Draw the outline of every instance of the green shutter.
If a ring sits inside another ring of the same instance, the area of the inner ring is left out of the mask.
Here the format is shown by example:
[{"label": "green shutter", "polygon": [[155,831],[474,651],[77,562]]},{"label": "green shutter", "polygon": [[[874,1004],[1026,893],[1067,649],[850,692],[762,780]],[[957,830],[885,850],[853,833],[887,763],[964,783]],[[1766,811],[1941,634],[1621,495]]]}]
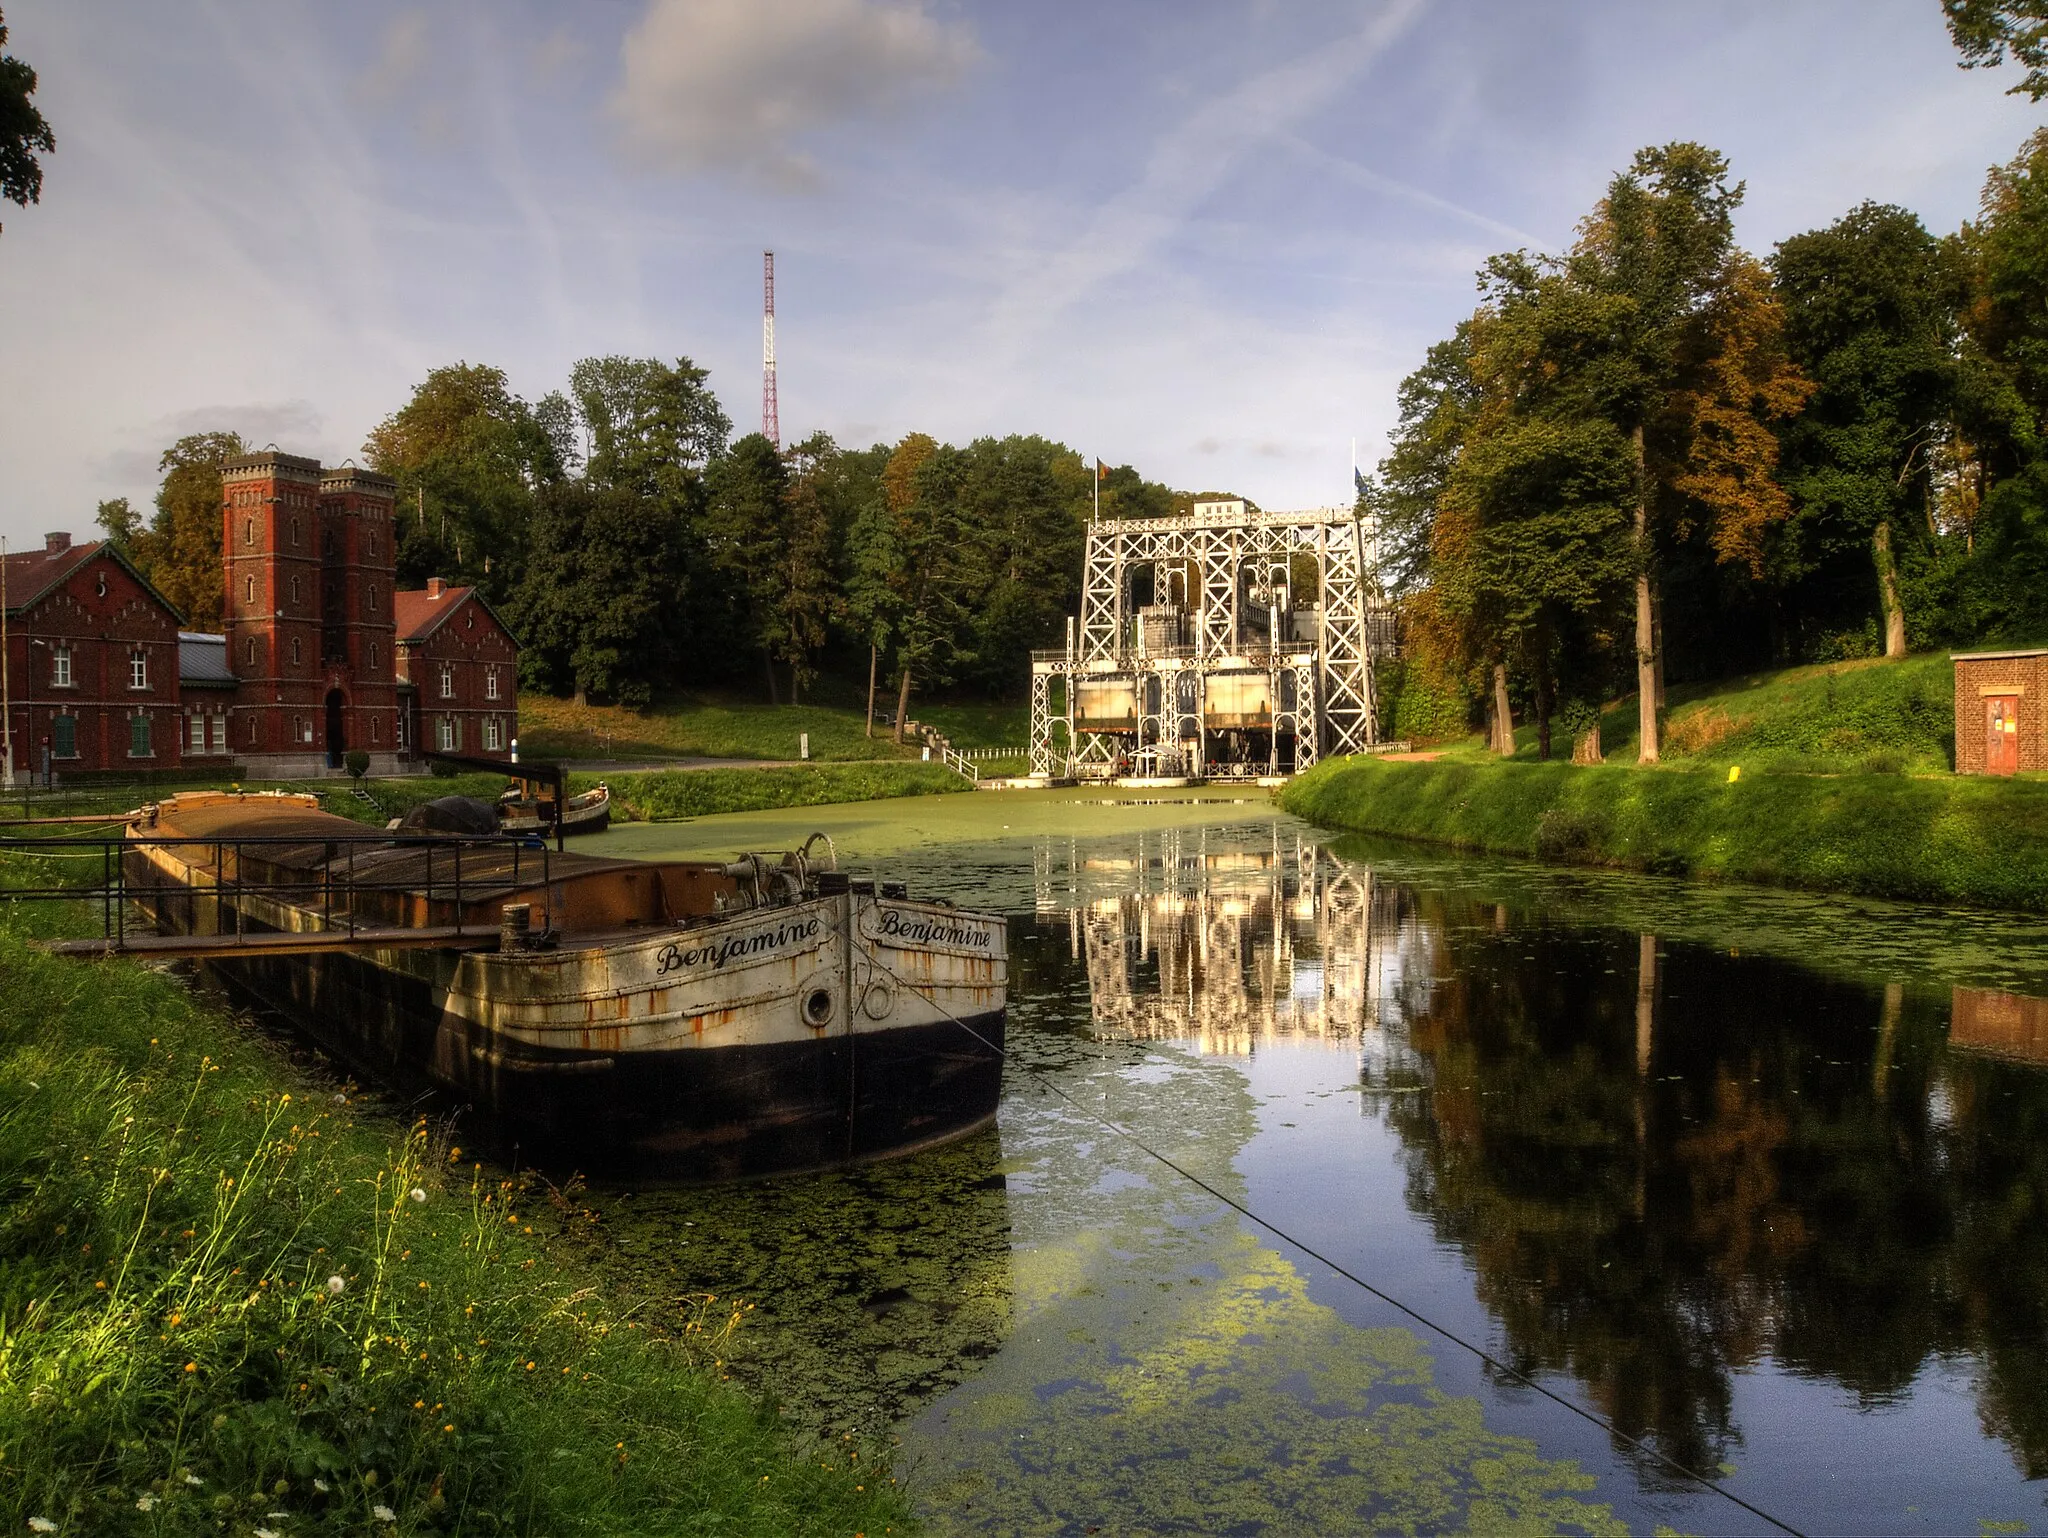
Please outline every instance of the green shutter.
[{"label": "green shutter", "polygon": [[131,728],[130,756],[137,757],[151,756],[151,746],[150,717],[146,714],[140,714],[130,718]]},{"label": "green shutter", "polygon": [[66,714],[58,714],[53,719],[53,757],[63,759],[76,757],[76,717]]}]

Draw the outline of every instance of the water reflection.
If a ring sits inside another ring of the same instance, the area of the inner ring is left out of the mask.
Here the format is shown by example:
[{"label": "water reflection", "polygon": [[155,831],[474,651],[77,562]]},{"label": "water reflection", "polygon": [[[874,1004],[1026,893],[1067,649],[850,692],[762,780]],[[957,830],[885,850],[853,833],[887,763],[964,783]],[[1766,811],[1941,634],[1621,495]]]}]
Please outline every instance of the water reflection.
[{"label": "water reflection", "polygon": [[[1698,1470],[1770,1459],[1744,1438],[1737,1383],[1768,1371],[1828,1383],[1843,1393],[1839,1422],[1816,1431],[1853,1464],[1858,1414],[1906,1406],[1932,1371],[1961,1368],[1974,1384],[1976,1421],[2004,1444],[2024,1478],[2048,1477],[2048,1078],[2048,1001],[1961,987],[1950,992],[1816,972],[1785,960],[1562,923],[1462,894],[1388,882],[1283,827],[1249,847],[1192,831],[1157,836],[1135,850],[1038,850],[1041,919],[1068,925],[1070,961],[1086,968],[1092,1024],[1101,1034],[1187,1043],[1204,1053],[1249,1054],[1270,1043],[1317,1040],[1357,1051],[1362,1109],[1398,1135],[1406,1205],[1466,1262],[1505,1357],[1524,1373],[1562,1375],[1623,1432]],[[1668,1482],[1660,1464],[1617,1444],[1649,1486]],[[1949,1418],[1939,1435],[1974,1440],[1981,1427]]]}]

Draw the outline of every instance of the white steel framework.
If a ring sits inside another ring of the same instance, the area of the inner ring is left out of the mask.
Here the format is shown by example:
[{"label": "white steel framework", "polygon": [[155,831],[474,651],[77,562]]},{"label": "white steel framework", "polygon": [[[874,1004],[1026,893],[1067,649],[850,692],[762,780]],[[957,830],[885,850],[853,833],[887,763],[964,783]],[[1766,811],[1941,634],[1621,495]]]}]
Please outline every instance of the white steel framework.
[{"label": "white steel framework", "polygon": [[1033,654],[1031,773],[1048,777],[1112,777],[1124,773],[1202,777],[1266,775],[1303,770],[1324,754],[1362,752],[1378,742],[1374,663],[1392,650],[1393,624],[1378,591],[1372,545],[1357,515],[1344,509],[1262,513],[1237,500],[1199,503],[1184,517],[1097,521],[1087,535],[1079,622],[1070,620],[1065,649]]}]

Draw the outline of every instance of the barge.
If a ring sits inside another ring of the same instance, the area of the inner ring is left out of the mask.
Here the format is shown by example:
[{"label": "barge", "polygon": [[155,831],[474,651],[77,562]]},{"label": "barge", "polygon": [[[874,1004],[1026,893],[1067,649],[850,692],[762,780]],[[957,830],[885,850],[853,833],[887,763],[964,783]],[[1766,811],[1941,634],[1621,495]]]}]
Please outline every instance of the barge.
[{"label": "barge", "polygon": [[627,860],[548,850],[537,841],[371,833],[304,796],[200,792],[145,807],[126,828],[121,883],[161,935],[181,936],[232,995],[276,1014],[355,1070],[401,1091],[430,1086],[463,1107],[473,1131],[523,1163],[606,1175],[706,1182],[838,1167],[910,1152],[971,1133],[994,1120],[1000,1085],[1007,981],[1007,934],[1003,918],[911,899],[900,886],[853,879],[804,849],[725,862]]}]

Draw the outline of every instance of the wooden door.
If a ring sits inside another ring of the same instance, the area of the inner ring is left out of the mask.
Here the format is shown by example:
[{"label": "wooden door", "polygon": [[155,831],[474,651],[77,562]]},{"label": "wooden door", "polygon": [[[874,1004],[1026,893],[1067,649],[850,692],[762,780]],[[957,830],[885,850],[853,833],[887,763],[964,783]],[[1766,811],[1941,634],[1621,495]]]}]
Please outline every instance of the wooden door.
[{"label": "wooden door", "polygon": [[2013,775],[2019,770],[2019,697],[2015,695],[1993,695],[1985,697],[1986,725],[1986,746],[1985,769],[1989,775]]}]

